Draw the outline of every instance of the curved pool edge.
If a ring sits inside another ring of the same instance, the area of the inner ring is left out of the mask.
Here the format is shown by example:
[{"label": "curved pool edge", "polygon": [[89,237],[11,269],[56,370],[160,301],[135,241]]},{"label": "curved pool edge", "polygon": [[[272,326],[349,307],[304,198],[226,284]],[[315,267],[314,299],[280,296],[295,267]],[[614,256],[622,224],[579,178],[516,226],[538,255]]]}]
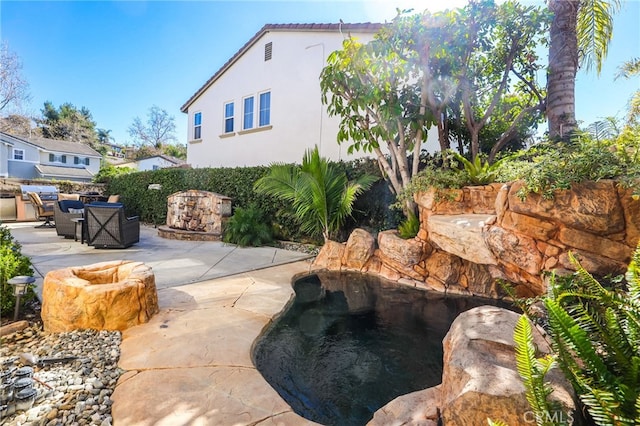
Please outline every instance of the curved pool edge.
[{"label": "curved pool edge", "polygon": [[291,277],[309,271],[310,263],[302,261],[293,263],[163,290],[159,295],[161,312],[148,323],[131,328],[123,333],[119,367],[127,371],[118,382],[113,395],[112,417],[114,425],[175,424],[253,424],[270,421],[284,425],[310,425],[314,423],[297,415],[266,381],[253,365],[250,358],[251,347],[262,331],[286,306],[293,296]]}]

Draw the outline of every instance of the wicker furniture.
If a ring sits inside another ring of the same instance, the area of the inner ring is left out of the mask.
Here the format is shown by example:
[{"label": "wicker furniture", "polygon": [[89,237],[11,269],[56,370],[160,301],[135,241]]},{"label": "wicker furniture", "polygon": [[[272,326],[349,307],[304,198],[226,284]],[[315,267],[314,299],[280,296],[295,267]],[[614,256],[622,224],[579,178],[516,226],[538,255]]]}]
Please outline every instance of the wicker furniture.
[{"label": "wicker furniture", "polygon": [[138,217],[126,217],[122,204],[110,204],[106,203],[101,205],[85,204],[85,235],[87,244],[99,248],[126,248],[138,242],[140,230]]},{"label": "wicker furniture", "polygon": [[41,220],[45,220],[45,222],[37,227],[55,227],[55,224],[51,222],[51,219],[54,218],[54,210],[53,203],[44,204],[38,193],[34,192],[26,192],[34,208],[36,219]]},{"label": "wicker furniture", "polygon": [[54,212],[56,231],[58,235],[67,238],[74,238],[76,235],[76,223],[74,219],[82,218],[83,214],[84,204],[78,200],[62,200],[54,203]]}]

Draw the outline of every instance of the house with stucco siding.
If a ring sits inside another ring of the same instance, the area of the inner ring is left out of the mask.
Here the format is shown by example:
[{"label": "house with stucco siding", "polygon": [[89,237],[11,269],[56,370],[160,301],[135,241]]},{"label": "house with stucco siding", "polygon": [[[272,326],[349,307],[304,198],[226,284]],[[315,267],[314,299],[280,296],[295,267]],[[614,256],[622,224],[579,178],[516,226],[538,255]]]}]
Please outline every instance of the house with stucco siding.
[{"label": "house with stucco siding", "polygon": [[232,167],[266,165],[275,162],[299,163],[306,149],[318,145],[321,155],[333,160],[348,160],[366,155],[363,153],[347,154],[348,144],[339,145],[336,140],[339,123],[339,117],[329,117],[321,100],[319,77],[330,53],[341,48],[343,40],[350,35],[364,43],[372,40],[375,33],[381,28],[381,24],[365,23],[361,24],[268,24],[261,29],[201,87],[189,99],[180,109],[188,116],[187,161],[192,167]]},{"label": "house with stucco siding", "polygon": [[85,182],[90,182],[95,174],[100,170],[102,155],[87,145],[80,143],[36,137],[24,137],[0,132],[0,177],[28,179],[65,180]]}]

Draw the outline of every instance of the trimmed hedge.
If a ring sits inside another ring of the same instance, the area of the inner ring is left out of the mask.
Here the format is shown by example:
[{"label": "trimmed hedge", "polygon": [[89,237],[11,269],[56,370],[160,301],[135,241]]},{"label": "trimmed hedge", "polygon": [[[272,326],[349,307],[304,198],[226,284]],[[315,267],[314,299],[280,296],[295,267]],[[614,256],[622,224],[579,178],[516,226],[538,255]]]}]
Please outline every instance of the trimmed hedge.
[{"label": "trimmed hedge", "polygon": [[[106,184],[106,194],[120,194],[120,201],[124,204],[128,214],[139,216],[141,221],[160,225],[166,223],[167,199],[170,194],[191,189],[215,192],[232,198],[232,206],[246,208],[253,204],[262,210],[266,218],[270,219],[273,225],[274,234],[277,239],[307,242],[314,242],[300,232],[299,227],[295,220],[291,206],[273,197],[258,194],[253,191],[254,182],[269,172],[269,166],[221,168],[201,168],[195,169],[171,168],[133,173],[114,177]],[[390,211],[389,207],[396,199],[381,178],[371,189],[362,195],[356,202],[354,218],[345,224],[343,236],[355,227],[364,226],[375,230],[386,229],[397,225],[397,212]],[[374,161],[361,160],[347,163],[340,162],[350,180],[364,173],[380,175]],[[148,189],[150,184],[160,184],[162,189],[156,190]]]}]

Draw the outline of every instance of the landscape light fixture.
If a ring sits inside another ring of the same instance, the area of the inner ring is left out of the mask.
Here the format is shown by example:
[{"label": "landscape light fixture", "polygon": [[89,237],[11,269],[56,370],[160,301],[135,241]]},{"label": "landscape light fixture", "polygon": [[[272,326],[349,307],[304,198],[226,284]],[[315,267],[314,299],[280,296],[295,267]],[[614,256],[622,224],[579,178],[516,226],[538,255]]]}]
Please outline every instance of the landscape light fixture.
[{"label": "landscape light fixture", "polygon": [[14,315],[13,321],[17,321],[18,316],[19,312],[20,302],[20,298],[25,295],[28,289],[29,285],[31,285],[35,282],[35,278],[30,276],[17,276],[8,280],[7,283],[14,287],[14,291],[13,293],[16,298],[15,306]]}]

